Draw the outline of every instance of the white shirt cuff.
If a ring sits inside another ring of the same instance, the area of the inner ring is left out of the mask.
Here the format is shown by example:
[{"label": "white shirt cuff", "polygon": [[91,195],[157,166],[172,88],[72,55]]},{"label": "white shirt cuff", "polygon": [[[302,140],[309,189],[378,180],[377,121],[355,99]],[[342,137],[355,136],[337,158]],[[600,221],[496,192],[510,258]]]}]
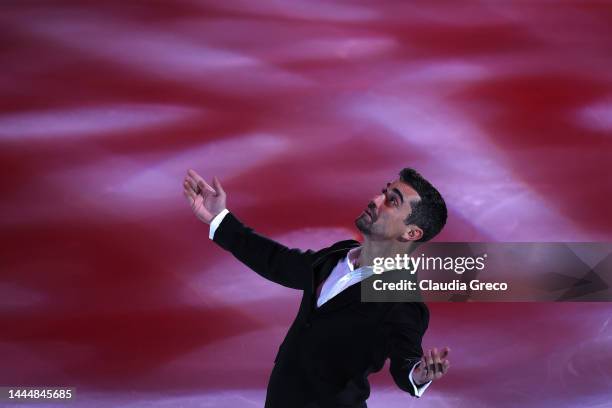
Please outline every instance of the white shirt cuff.
[{"label": "white shirt cuff", "polygon": [[413,379],[413,372],[415,368],[419,363],[420,365],[420,361],[419,360],[412,368],[409,374],[409,379],[411,384],[412,384],[414,392],[416,397],[421,397],[422,395],[432,382],[433,381],[430,381],[426,383],[419,386],[415,385],[415,383]]},{"label": "white shirt cuff", "polygon": [[210,224],[209,237],[209,239],[213,240],[214,234],[217,229],[224,218],[229,212],[228,208],[223,210],[213,218]]}]

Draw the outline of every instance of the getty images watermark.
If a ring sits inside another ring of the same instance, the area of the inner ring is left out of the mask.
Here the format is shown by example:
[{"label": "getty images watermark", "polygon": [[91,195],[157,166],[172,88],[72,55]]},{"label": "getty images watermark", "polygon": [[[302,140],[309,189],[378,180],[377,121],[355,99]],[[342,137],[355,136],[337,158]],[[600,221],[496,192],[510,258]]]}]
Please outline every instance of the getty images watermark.
[{"label": "getty images watermark", "polygon": [[567,301],[612,302],[612,243],[455,243],[432,243],[421,246],[417,255],[402,254],[387,258],[374,258],[372,274],[361,281],[361,299],[365,302],[410,302],[414,301],[475,302],[550,302]]},{"label": "getty images watermark", "polygon": [[[416,257],[405,254],[392,257],[378,257],[373,259],[373,273],[379,275],[390,270],[396,271],[404,270],[413,275],[418,271],[451,271],[459,275],[463,274],[467,271],[481,271],[485,269],[486,253],[481,256],[465,256],[455,257],[427,256],[423,254]],[[508,282],[482,282],[477,279],[472,279],[467,282],[455,279],[449,282],[438,282],[428,279],[417,281],[409,279],[402,279],[398,281],[386,282],[382,279],[376,279],[373,283],[373,290],[414,290],[419,289],[425,291],[431,290],[440,291],[458,291],[470,289],[475,290],[487,290],[504,291],[508,289]]]}]

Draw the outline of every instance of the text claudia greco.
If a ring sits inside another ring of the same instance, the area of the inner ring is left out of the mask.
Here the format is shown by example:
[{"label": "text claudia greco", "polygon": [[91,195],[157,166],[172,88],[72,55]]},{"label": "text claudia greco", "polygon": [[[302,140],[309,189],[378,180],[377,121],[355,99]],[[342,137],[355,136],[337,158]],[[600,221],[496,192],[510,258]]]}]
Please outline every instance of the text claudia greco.
[{"label": "text claudia greco", "polygon": [[[456,279],[449,282],[435,282],[431,280],[420,280],[418,283],[418,289],[425,291],[465,291],[469,289],[476,291],[504,291],[508,289],[508,284],[504,282],[482,282],[475,279],[466,283]],[[375,280],[373,283],[373,289],[377,291],[412,291],[417,290],[417,283],[404,279],[398,282],[385,282],[382,280]]]},{"label": "text claudia greco", "polygon": [[[379,257],[374,259],[373,274],[380,274],[389,270],[406,270],[413,274],[420,270],[452,271],[459,275],[472,270],[482,271],[485,267],[486,254],[476,257],[444,257],[436,256],[432,257],[423,255],[415,257],[405,254],[392,257]],[[509,288],[506,282],[484,282],[474,279],[467,282],[456,279],[449,282],[437,282],[428,279],[424,279],[417,282],[406,279],[395,282],[386,282],[380,279],[373,282],[373,289],[377,291],[413,291],[419,289],[425,291],[465,291],[469,289],[475,291],[505,291]]]}]

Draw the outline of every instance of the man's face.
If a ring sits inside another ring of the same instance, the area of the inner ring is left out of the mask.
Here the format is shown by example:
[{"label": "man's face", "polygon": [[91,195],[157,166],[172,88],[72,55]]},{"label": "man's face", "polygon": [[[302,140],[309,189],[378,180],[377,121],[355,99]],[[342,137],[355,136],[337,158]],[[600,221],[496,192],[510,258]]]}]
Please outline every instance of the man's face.
[{"label": "man's face", "polygon": [[420,199],[419,195],[413,188],[399,180],[395,180],[386,185],[379,194],[375,196],[364,211],[355,219],[355,224],[360,231],[371,240],[385,240],[412,239],[407,236],[411,231],[415,229],[420,231],[418,227],[405,225],[404,221],[411,214],[411,201]]}]

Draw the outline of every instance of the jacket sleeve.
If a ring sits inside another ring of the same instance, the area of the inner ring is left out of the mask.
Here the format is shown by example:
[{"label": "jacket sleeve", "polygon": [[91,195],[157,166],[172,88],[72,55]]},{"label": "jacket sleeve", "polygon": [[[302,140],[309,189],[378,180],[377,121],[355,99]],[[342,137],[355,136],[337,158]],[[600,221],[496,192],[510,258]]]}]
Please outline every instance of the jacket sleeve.
[{"label": "jacket sleeve", "polygon": [[316,257],[316,252],[312,250],[303,251],[296,248],[289,248],[277,242],[258,234],[243,224],[230,212],[223,219],[214,234],[213,241],[224,249],[229,251],[239,260],[251,269],[263,277],[276,283],[290,288],[303,290],[311,284],[312,272],[312,265]]},{"label": "jacket sleeve", "polygon": [[399,303],[392,308],[384,323],[388,334],[388,346],[390,362],[390,372],[396,384],[399,388],[413,396],[417,396],[415,388],[410,380],[410,373],[415,364],[419,362],[423,354],[421,343],[429,321],[429,315],[426,305],[415,302]]}]

